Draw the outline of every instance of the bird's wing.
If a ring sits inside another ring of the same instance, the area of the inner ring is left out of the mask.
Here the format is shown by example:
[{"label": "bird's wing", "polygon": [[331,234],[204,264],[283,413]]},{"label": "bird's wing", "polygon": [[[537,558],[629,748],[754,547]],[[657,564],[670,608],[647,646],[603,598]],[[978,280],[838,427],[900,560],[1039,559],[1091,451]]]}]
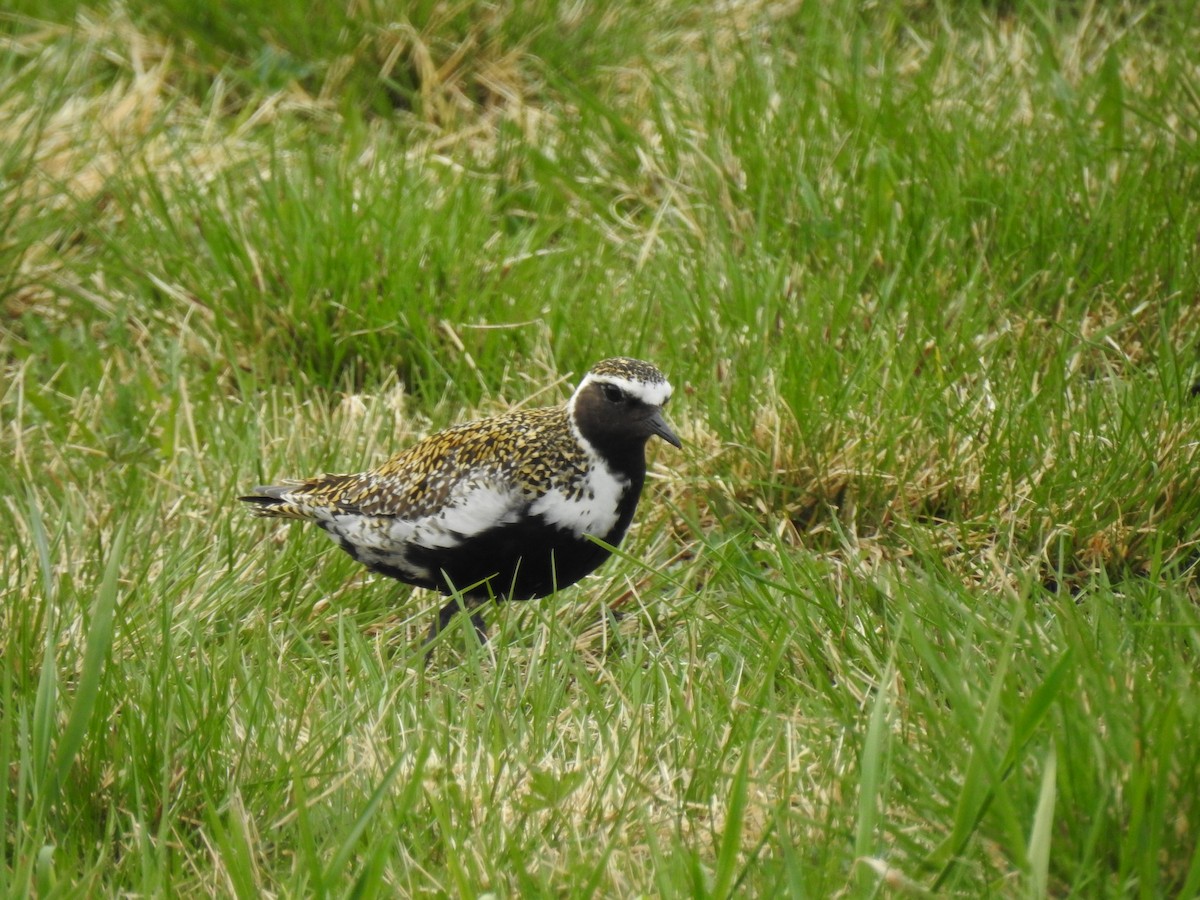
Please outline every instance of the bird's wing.
[{"label": "bird's wing", "polygon": [[556,441],[546,441],[543,423],[563,414],[556,409],[520,412],[452,428],[430,436],[369,471],[355,474],[326,474],[309,480],[259,488],[247,500],[258,504],[260,515],[326,519],[331,515],[390,517],[415,523],[426,518],[437,518],[455,525],[454,531],[470,535],[488,527],[488,523],[509,521],[548,490],[545,473],[561,471],[568,465],[565,450]]}]

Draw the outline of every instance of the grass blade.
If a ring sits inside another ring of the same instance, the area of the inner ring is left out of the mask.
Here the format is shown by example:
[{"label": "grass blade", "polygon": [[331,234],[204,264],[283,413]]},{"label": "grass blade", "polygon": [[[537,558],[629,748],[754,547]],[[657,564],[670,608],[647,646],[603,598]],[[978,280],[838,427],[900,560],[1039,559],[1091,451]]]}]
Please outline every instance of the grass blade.
[{"label": "grass blade", "polygon": [[93,607],[83,662],[70,714],[59,740],[56,752],[56,778],[59,785],[64,781],[87,735],[102,683],[105,665],[112,643],[114,615],[118,592],[118,584],[125,530],[121,529],[114,538],[100,587]]},{"label": "grass blade", "polygon": [[860,771],[860,781],[855,838],[855,858],[861,858],[874,855],[876,846],[876,834],[883,805],[882,795],[889,750],[889,712],[893,697],[892,689],[895,676],[894,660],[890,660],[884,672],[882,680],[875,695],[861,754]]},{"label": "grass blade", "polygon": [[[359,816],[346,833],[340,845],[325,869],[322,880],[323,884],[332,884],[345,869],[360,839],[378,812],[396,779],[409,759],[403,756],[398,756],[375,788]],[[411,804],[411,799],[420,783],[429,751],[428,744],[423,744],[414,763],[405,792],[403,807],[407,809]]]},{"label": "grass blade", "polygon": [[1048,876],[1056,795],[1056,779],[1057,755],[1053,745],[1047,754],[1038,801],[1029,840],[1027,855],[1029,860],[1029,897],[1033,900],[1041,900],[1048,896]]},{"label": "grass blade", "polygon": [[730,896],[738,871],[738,861],[747,807],[750,762],[752,757],[753,737],[746,744],[733,777],[723,830],[716,862],[716,875],[712,896],[719,898]]},{"label": "grass blade", "polygon": [[52,749],[58,691],[56,644],[55,628],[47,628],[41,671],[34,703],[30,737],[31,751],[30,763],[33,789],[38,810],[44,815],[53,800],[55,792],[52,786],[54,753]]},{"label": "grass blade", "polygon": [[1004,770],[1006,775],[1017,762],[1024,748],[1029,742],[1062,692],[1069,677],[1074,672],[1072,651],[1069,647],[1057,660],[1031,695],[1022,710],[1014,725],[1012,738],[1004,760]]},{"label": "grass blade", "polygon": [[[1071,670],[1072,654],[1069,650],[1063,653],[1024,706],[1015,726],[1003,759],[998,768],[985,767],[986,742],[980,741],[972,755],[967,777],[956,813],[954,830],[933,854],[942,867],[933,887],[939,889],[955,867],[955,861],[977,829],[995,797],[995,790],[1015,769],[1025,748],[1061,691]],[[980,734],[992,734],[995,718],[985,713]],[[992,771],[994,776],[989,783],[984,783],[985,771]],[[994,687],[998,689],[1002,670],[998,669]],[[974,805],[969,802],[973,796]]]}]

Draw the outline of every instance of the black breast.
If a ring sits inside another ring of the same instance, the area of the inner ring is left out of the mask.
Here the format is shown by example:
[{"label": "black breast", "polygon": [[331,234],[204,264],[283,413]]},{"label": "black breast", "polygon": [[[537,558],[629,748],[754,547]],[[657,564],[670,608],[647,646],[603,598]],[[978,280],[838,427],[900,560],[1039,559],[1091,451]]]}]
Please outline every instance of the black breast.
[{"label": "black breast", "polygon": [[[530,514],[516,523],[496,527],[469,538],[456,547],[447,549],[410,548],[411,562],[439,575],[437,579],[420,585],[448,594],[456,590],[471,598],[525,600],[542,597],[573,584],[592,572],[608,558],[609,552],[586,536],[581,537]],[[636,508],[644,477],[632,479],[620,503],[617,522],[608,534],[596,536],[615,547],[625,535]],[[413,583],[401,573],[380,568],[380,573]]]}]

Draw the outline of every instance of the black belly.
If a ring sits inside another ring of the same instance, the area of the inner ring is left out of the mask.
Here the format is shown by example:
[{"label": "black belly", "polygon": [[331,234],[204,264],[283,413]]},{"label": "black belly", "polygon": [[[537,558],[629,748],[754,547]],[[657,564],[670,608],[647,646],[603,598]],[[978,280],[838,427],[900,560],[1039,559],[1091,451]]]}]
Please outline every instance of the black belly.
[{"label": "black belly", "polygon": [[[431,588],[447,594],[457,591],[467,598],[525,600],[543,597],[569,586],[592,572],[608,558],[609,552],[588,538],[578,538],[568,531],[531,519],[524,522],[491,529],[468,539],[455,548],[431,550],[411,546],[408,553],[410,562],[438,575],[430,581],[415,580],[405,573],[388,566],[370,566],[380,573],[420,587]],[[623,520],[602,540],[615,546],[624,535],[628,522]]]},{"label": "black belly", "polygon": [[[528,514],[528,507],[520,521],[492,528],[465,539],[457,547],[437,549],[408,546],[405,554],[409,563],[431,573],[430,579],[414,578],[410,572],[384,565],[367,565],[379,573],[419,587],[434,589],[444,594],[458,593],[472,600],[504,599],[527,600],[546,596],[573,584],[592,572],[606,560],[611,553],[594,541],[548,523],[539,516]],[[644,473],[644,460],[639,446],[637,456],[616,468],[630,481],[618,504],[616,523],[607,534],[598,536],[604,543],[615,546],[622,540],[632,520],[640,495]],[[359,559],[357,551],[342,540],[342,547]]]}]

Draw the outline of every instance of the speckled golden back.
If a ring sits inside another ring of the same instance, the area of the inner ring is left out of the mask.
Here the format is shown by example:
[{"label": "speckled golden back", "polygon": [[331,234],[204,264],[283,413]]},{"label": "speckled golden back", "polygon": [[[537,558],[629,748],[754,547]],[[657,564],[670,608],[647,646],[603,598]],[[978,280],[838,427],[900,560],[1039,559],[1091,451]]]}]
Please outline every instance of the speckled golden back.
[{"label": "speckled golden back", "polygon": [[292,502],[260,510],[265,515],[292,518],[312,518],[316,507],[330,507],[372,515],[414,518],[433,513],[447,504],[451,491],[494,481],[517,488],[530,501],[555,487],[567,493],[584,474],[587,458],[570,430],[566,408],[558,407],[515,412],[456,426],[430,436],[366,472],[351,475],[329,474],[303,481],[288,491]]}]

